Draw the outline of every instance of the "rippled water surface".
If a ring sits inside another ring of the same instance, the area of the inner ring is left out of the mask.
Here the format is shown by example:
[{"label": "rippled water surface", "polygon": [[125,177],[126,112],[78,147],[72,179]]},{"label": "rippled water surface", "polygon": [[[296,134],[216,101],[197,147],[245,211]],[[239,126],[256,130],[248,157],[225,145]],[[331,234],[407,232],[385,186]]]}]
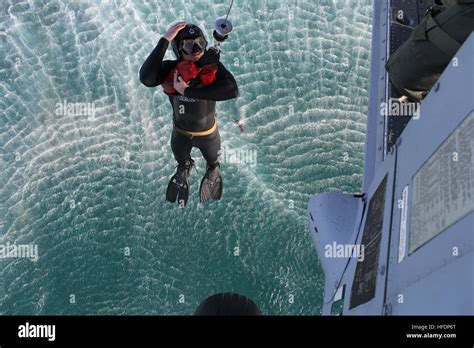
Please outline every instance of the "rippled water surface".
[{"label": "rippled water surface", "polygon": [[[198,186],[206,166],[197,149],[193,150],[198,166],[192,177],[191,198],[185,210],[164,202],[166,186],[175,166],[170,147],[171,121],[170,105],[160,88],[148,89],[138,81],[138,69],[171,22],[181,17],[201,25],[210,36],[215,19],[227,11],[228,1],[117,1],[0,0],[0,243],[38,245],[38,261],[9,257],[0,261],[0,307],[3,314],[191,314],[207,295],[224,291],[238,292],[253,299],[266,314],[320,314],[324,280],[308,229],[306,207],[311,195],[324,191],[358,192],[361,185],[370,48],[372,6],[370,0],[236,0],[231,14],[235,31],[223,47],[222,61],[235,76],[240,88],[240,98],[217,104],[222,145],[230,151],[241,149],[257,152],[257,165],[224,163],[222,167],[225,183],[224,199],[203,207],[198,204]],[[58,103],[93,103],[96,113],[61,112]],[[241,134],[233,121],[244,117],[249,127]]]}]

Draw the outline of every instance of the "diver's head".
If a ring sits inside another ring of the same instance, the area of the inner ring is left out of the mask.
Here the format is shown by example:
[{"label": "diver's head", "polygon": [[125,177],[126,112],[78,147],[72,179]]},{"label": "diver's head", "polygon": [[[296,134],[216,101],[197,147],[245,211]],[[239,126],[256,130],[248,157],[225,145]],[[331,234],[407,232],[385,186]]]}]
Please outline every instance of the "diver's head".
[{"label": "diver's head", "polygon": [[233,293],[220,293],[209,297],[201,303],[195,313],[196,316],[258,316],[263,315],[261,311],[254,301],[244,296]]},{"label": "diver's head", "polygon": [[207,46],[207,42],[202,31],[197,25],[189,24],[181,30],[180,30],[171,44],[172,44],[173,51],[177,58],[189,61],[197,61],[201,58],[205,51]]}]

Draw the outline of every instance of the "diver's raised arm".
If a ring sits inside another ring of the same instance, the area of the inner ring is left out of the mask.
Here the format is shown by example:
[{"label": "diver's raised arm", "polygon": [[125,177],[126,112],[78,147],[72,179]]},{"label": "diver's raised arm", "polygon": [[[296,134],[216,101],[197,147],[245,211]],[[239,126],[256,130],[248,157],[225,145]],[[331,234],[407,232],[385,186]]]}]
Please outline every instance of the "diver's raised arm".
[{"label": "diver's raised arm", "polygon": [[176,61],[163,61],[164,56],[168,48],[171,41],[176,37],[177,33],[185,27],[187,23],[182,21],[171,26],[163,37],[159,41],[156,47],[148,57],[140,70],[140,80],[146,87],[156,87],[163,83],[163,82],[172,69],[176,66]]}]

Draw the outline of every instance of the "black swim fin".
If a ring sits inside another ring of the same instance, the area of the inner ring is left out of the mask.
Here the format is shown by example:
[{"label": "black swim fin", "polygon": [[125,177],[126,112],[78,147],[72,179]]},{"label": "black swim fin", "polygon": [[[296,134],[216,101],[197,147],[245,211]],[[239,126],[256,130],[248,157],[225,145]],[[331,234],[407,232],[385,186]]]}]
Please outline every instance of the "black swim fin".
[{"label": "black swim fin", "polygon": [[201,182],[200,189],[200,199],[201,203],[205,203],[211,200],[220,200],[222,196],[223,190],[223,180],[221,175],[219,162],[215,164],[207,166],[207,171],[203,178]]},{"label": "black swim fin", "polygon": [[177,201],[180,206],[186,206],[189,196],[189,185],[190,187],[189,178],[191,169],[194,164],[194,160],[190,159],[182,163],[177,166],[177,170],[169,182],[166,194],[166,200],[169,202],[174,203]]}]

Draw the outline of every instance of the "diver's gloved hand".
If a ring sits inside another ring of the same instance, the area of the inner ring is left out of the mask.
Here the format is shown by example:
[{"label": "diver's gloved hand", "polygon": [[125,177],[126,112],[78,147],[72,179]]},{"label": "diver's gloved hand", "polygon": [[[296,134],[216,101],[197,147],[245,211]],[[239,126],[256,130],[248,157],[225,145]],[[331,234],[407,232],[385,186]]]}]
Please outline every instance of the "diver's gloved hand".
[{"label": "diver's gloved hand", "polygon": [[209,65],[217,64],[220,60],[220,51],[214,47],[210,47],[204,54],[195,64],[199,67],[203,67]]}]

